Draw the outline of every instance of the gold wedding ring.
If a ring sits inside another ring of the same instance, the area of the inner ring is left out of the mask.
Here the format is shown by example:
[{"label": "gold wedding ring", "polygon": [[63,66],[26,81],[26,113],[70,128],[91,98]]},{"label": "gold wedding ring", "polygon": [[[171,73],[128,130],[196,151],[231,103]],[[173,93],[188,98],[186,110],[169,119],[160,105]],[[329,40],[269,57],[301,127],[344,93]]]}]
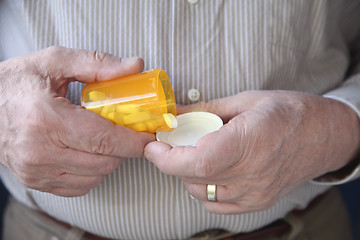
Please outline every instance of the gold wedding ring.
[{"label": "gold wedding ring", "polygon": [[212,185],[208,184],[207,187],[207,197],[208,201],[214,202],[218,201],[216,199],[216,185]]}]

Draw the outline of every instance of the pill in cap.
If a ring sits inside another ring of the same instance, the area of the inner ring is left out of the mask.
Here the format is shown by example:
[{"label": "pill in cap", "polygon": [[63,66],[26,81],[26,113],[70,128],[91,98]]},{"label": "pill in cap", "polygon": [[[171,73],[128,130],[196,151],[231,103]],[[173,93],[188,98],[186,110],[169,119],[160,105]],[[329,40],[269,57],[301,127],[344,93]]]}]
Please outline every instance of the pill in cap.
[{"label": "pill in cap", "polygon": [[177,127],[170,132],[158,132],[156,135],[157,140],[167,143],[173,147],[178,146],[195,146],[198,140],[207,134],[218,130],[223,124],[221,118],[216,115],[212,113],[206,112],[191,112],[183,114],[177,116]]}]

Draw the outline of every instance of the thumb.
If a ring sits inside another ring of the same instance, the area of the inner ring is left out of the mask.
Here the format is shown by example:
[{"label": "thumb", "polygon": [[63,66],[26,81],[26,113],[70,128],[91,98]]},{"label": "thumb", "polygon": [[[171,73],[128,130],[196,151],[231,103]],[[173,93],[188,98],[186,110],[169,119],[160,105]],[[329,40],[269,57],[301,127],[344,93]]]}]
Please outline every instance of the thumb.
[{"label": "thumb", "polygon": [[52,77],[65,79],[72,81],[76,80],[84,83],[88,83],[98,81],[102,81],[137,73],[143,70],[144,62],[140,57],[128,58],[120,58],[104,52],[98,51],[79,50],[55,46],[38,51],[39,56],[35,56],[42,61],[36,61],[40,71],[44,73],[50,73]]}]

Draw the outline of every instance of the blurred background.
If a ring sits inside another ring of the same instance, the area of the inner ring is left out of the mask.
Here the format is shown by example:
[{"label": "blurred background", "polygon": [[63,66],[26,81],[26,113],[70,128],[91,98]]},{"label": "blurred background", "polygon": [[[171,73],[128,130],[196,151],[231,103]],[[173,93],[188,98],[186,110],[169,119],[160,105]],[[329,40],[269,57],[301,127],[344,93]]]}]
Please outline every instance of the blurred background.
[{"label": "blurred background", "polygon": [[[350,182],[339,187],[348,208],[349,213],[351,218],[353,232],[354,234],[354,240],[360,240],[360,205],[359,207],[360,199],[360,191],[357,190],[360,189],[360,179]],[[2,227],[2,217],[4,212],[4,208],[8,197],[8,192],[7,192],[0,180],[0,211],[1,217],[0,222]],[[0,240],[2,235],[2,228],[0,228]]]},{"label": "blurred background", "polygon": [[338,186],[342,194],[345,201],[351,218],[352,228],[354,236],[354,240],[360,240],[360,191],[358,191],[360,188],[360,179]]},{"label": "blurred background", "polygon": [[2,217],[4,212],[4,208],[8,197],[8,192],[7,192],[0,179],[0,217],[1,215],[0,222],[1,225],[0,230],[0,238],[1,240],[2,232],[2,222],[3,224]]}]

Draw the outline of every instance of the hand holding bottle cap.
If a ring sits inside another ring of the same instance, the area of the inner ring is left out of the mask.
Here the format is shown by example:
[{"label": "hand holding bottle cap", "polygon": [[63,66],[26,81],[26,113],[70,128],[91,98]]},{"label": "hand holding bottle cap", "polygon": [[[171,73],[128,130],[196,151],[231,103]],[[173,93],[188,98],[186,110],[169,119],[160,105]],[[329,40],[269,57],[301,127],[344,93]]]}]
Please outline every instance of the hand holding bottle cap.
[{"label": "hand holding bottle cap", "polygon": [[223,127],[223,122],[220,117],[212,113],[206,112],[190,112],[184,114],[178,115],[177,120],[177,127],[170,132],[158,132],[156,135],[157,140],[167,143],[173,147],[178,146],[195,146],[198,140],[207,134],[218,130],[222,125]]}]

